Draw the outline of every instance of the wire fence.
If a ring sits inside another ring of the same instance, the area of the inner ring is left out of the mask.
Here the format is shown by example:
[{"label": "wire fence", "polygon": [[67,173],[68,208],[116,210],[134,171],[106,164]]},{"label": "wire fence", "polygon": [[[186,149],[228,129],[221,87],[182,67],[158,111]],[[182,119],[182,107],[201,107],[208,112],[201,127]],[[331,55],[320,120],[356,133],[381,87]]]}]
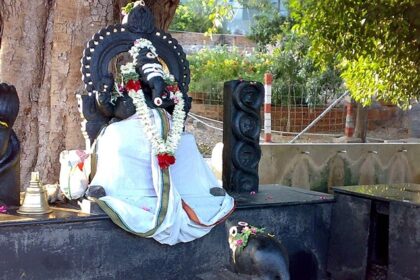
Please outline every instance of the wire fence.
[{"label": "wire fence", "polygon": [[[271,115],[272,113],[272,131],[292,135],[298,133],[304,129],[315,119],[339,96],[344,92],[333,90],[332,87],[325,86],[321,88],[315,88],[311,90],[299,85],[281,86],[273,85]],[[191,111],[196,117],[200,116],[212,120],[223,121],[223,97],[222,93],[196,93],[189,93],[193,99],[193,106]],[[343,133],[345,124],[346,114],[344,102],[340,102],[331,110],[315,125],[307,132],[311,133],[330,134],[334,135]],[[263,113],[261,110],[261,115],[263,118]]]},{"label": "wire fence", "polygon": [[[276,85],[276,81],[274,81],[272,95],[272,126],[273,130],[278,130],[288,132],[299,132],[304,129],[315,119],[337,98],[344,92],[339,87],[326,85],[319,87],[309,87],[301,85]],[[346,113],[345,111],[344,102],[340,102],[321,119],[316,125],[311,128],[308,132],[312,132],[335,133],[344,131]]]},{"label": "wire fence", "polygon": [[[346,91],[341,86],[326,84],[319,86],[313,86],[306,84],[295,84],[291,85],[281,84],[275,79],[272,86],[271,124],[272,142],[293,142],[296,135],[305,130],[303,137],[299,137],[298,142],[316,142],[325,143],[334,142],[337,137],[344,136],[347,112],[346,107],[347,101],[343,99],[335,102]],[[375,102],[367,110],[367,141],[372,142],[383,142],[404,139],[409,137],[408,120],[407,113],[390,104]],[[189,92],[193,100],[190,119],[203,125],[214,133],[215,137],[221,137],[223,116],[223,83],[209,85],[207,92]],[[353,125],[355,125],[357,116],[356,106],[353,108]],[[264,128],[264,115],[263,108],[261,108],[261,127]],[[320,118],[315,124],[306,129],[316,118]],[[207,140],[209,136],[208,132],[203,134],[202,138]],[[333,104],[329,110],[324,111]]]}]

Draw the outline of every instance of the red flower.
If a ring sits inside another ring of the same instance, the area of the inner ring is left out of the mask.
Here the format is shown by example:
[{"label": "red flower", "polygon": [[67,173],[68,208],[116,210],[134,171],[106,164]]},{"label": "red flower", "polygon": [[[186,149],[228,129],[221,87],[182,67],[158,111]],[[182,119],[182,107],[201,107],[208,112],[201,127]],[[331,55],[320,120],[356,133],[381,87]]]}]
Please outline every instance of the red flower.
[{"label": "red flower", "polygon": [[171,165],[175,163],[175,158],[173,155],[166,153],[162,153],[157,155],[158,161],[158,163],[161,169],[165,169],[169,167]]},{"label": "red flower", "polygon": [[83,171],[84,166],[84,162],[79,162],[77,165],[80,171]]},{"label": "red flower", "polygon": [[133,80],[129,80],[126,84],[125,86],[127,91],[133,90],[137,92],[137,91],[141,89],[141,84],[139,80],[135,81]]},{"label": "red flower", "polygon": [[174,84],[175,85],[169,85],[165,88],[170,92],[176,92],[180,89],[178,89],[178,85]]}]

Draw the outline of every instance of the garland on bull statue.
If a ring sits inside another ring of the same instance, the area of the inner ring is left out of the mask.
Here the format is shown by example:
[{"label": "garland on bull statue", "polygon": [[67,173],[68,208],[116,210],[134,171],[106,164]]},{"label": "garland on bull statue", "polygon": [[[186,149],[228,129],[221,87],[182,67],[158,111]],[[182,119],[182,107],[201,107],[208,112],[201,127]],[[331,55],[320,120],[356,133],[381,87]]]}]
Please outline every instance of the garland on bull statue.
[{"label": "garland on bull statue", "polygon": [[[150,108],[147,106],[139,74],[136,72],[137,58],[141,49],[148,48],[147,58],[159,58],[156,50],[152,43],[147,39],[141,38],[135,41],[133,46],[129,52],[133,58],[133,62],[127,63],[120,67],[121,75],[121,81],[116,83],[111,98],[111,103],[115,103],[118,98],[128,94],[132,99],[143,126],[146,135],[151,144],[153,152],[157,157],[159,165],[161,169],[166,169],[171,165],[175,163],[175,152],[178,146],[181,136],[183,132],[184,122],[186,114],[184,110],[184,101],[182,92],[179,90],[178,85],[173,75],[164,72],[161,65],[157,64],[153,65],[153,69],[150,69],[149,75],[162,75],[166,85],[166,89],[162,96],[164,99],[168,98],[174,102],[175,106],[172,116],[172,124],[170,130],[166,139],[161,136],[150,117]],[[159,107],[162,103],[162,99],[155,98],[154,103]]]}]

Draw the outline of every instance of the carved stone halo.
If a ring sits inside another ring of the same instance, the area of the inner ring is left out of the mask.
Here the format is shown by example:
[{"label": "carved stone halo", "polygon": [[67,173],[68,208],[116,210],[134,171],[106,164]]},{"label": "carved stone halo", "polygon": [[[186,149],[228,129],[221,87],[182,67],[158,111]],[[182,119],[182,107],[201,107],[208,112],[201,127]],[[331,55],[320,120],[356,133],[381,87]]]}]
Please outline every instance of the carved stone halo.
[{"label": "carved stone halo", "polygon": [[[154,16],[146,6],[138,5],[129,13],[126,23],[113,25],[104,28],[97,32],[88,43],[84,51],[81,63],[81,70],[86,89],[89,94],[93,94],[95,91],[107,93],[112,91],[114,81],[112,75],[109,71],[108,67],[112,59],[121,53],[128,52],[133,45],[135,40],[140,38],[144,38],[152,42],[156,49],[159,56],[167,67],[170,72],[175,78],[181,91],[185,94],[187,93],[190,80],[189,64],[182,48],[175,39],[169,34],[154,27]],[[184,99],[189,102],[188,98]]]},{"label": "carved stone halo", "polygon": [[151,41],[166,72],[170,72],[175,78],[178,83],[179,88],[183,94],[185,103],[184,109],[187,114],[191,106],[191,99],[187,95],[190,78],[189,64],[182,48],[178,43],[176,39],[172,38],[170,34],[156,28],[153,15],[148,8],[141,3],[133,8],[127,16],[126,22],[122,24],[111,25],[98,31],[87,44],[82,56],[81,65],[82,79],[88,94],[79,95],[80,103],[79,109],[86,121],[82,123],[82,130],[89,143],[93,143],[103,126],[107,125],[113,116],[108,113],[108,111],[99,106],[96,99],[99,92],[103,96],[111,93],[114,87],[114,79],[109,67],[113,58],[123,53],[127,53],[134,44],[134,41],[141,38]]}]

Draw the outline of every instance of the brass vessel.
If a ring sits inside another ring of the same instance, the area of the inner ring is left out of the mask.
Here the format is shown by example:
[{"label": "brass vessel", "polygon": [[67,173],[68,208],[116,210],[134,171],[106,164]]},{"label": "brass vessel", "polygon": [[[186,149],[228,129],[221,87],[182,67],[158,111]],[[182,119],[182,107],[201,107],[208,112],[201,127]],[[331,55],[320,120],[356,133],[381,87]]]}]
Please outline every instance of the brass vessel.
[{"label": "brass vessel", "polygon": [[38,172],[32,172],[31,175],[30,185],[26,190],[22,205],[22,206],[16,211],[21,214],[36,215],[45,214],[52,212],[48,204],[47,195],[45,188],[41,185]]}]

